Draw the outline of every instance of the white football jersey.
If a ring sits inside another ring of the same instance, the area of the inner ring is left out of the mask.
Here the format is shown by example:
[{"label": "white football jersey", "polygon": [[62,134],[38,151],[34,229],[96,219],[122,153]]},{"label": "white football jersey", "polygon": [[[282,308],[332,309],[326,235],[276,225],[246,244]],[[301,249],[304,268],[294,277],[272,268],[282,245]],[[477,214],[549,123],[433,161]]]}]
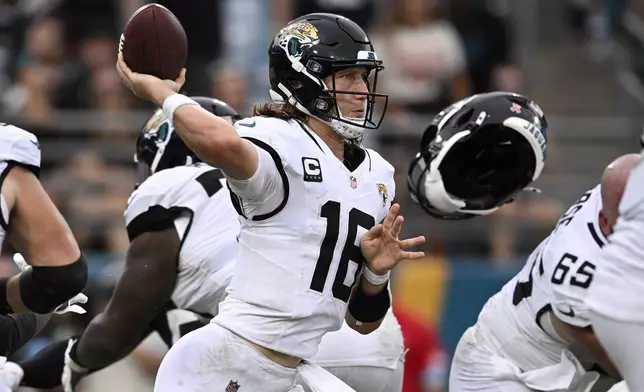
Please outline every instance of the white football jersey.
[{"label": "white football jersey", "polygon": [[[270,349],[300,358],[311,358],[316,352],[323,335],[342,326],[351,290],[361,270],[363,259],[359,245],[364,232],[383,219],[390,207],[395,192],[392,166],[377,153],[368,149],[359,150],[364,157],[351,172],[315,133],[300,123],[272,118],[255,117],[236,122],[235,127],[240,135],[254,143],[260,156],[257,172],[246,183],[257,182],[268,169],[279,181],[279,189],[269,185],[262,187],[263,192],[252,197],[239,191],[238,180],[229,179],[230,188],[236,192],[236,205],[242,218],[236,269],[228,291],[229,295],[220,305],[220,311],[213,321],[254,343]],[[264,208],[271,205],[270,212]]]},{"label": "white football jersey", "polygon": [[598,225],[599,214],[602,208],[600,190],[598,186],[583,194],[563,215],[550,235],[530,255],[524,268],[495,295],[488,301],[481,312],[476,326],[478,335],[498,350],[499,354],[514,361],[521,369],[530,370],[560,363],[562,348],[571,349],[568,344],[545,331],[542,324],[547,313],[552,312],[563,322],[582,328],[590,326],[589,311],[585,302],[587,291],[593,280],[596,267],[596,254],[607,242]]},{"label": "white football jersey", "polygon": [[398,367],[399,362],[403,355],[405,348],[401,328],[391,308],[383,320],[379,328],[369,334],[363,335],[351,328],[345,322],[338,331],[325,334],[321,341],[317,354],[309,360],[325,368],[359,366],[382,367],[394,370]]},{"label": "white football jersey", "polygon": [[644,323],[644,156],[636,165],[630,175],[619,208],[619,217],[610,238],[610,243],[597,255],[596,260],[601,266],[598,270],[588,300],[588,305],[593,311],[611,319],[635,323]]},{"label": "white football jersey", "polygon": [[[40,169],[41,157],[40,145],[36,136],[31,133],[12,125],[0,123],[0,190],[6,177],[15,165],[20,165],[26,167],[31,170],[37,175]],[[0,194],[0,208],[1,212],[0,223],[0,249],[1,249],[8,229],[10,212],[4,197]]]},{"label": "white football jersey", "polygon": [[128,234],[131,239],[144,232],[153,230],[155,224],[167,219],[173,221],[181,240],[178,264],[178,274],[175,288],[171,298],[176,307],[205,315],[213,315],[217,314],[219,304],[226,295],[225,289],[229,282],[232,274],[236,252],[236,236],[239,231],[239,223],[236,211],[232,205],[222,172],[203,163],[190,166],[183,166],[159,171],[144,181],[131,195],[125,212]]}]

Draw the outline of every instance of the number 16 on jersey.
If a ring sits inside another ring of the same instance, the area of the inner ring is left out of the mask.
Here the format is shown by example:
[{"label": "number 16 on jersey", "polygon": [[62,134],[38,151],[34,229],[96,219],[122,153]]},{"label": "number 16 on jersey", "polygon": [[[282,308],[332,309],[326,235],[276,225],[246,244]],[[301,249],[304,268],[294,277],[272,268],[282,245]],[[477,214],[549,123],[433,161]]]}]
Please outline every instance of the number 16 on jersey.
[{"label": "number 16 on jersey", "polygon": [[[358,226],[368,230],[375,225],[375,217],[353,207],[349,213],[347,233],[336,273],[333,279],[332,293],[335,298],[344,302],[348,302],[355,279],[364,261],[360,246],[355,244],[357,235]],[[330,200],[322,206],[320,216],[327,221],[326,231],[321,246],[319,254],[311,281],[310,289],[317,292],[322,293],[328,277],[331,265],[333,261],[335,250],[338,243],[341,225],[340,217],[341,213],[341,203]],[[350,286],[345,285],[345,279],[349,268],[349,261],[355,262],[358,266],[355,273],[353,281]]]}]

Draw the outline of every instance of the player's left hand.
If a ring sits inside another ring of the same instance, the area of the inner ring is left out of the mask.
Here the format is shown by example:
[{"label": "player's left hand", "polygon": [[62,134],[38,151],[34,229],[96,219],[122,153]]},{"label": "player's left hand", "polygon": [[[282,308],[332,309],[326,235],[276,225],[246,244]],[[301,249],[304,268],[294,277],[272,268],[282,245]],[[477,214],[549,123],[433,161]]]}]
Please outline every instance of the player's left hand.
[{"label": "player's left hand", "polygon": [[[62,304],[55,309],[54,313],[59,314],[64,314],[70,312],[81,314],[85,314],[87,310],[76,304],[84,304],[88,302],[88,297],[82,293],[80,293],[63,304]],[[21,272],[24,271],[30,267],[21,253],[15,253],[13,256],[13,260],[14,262]]]},{"label": "player's left hand", "polygon": [[363,255],[367,262],[367,267],[374,273],[378,275],[383,275],[392,269],[403,259],[418,259],[425,256],[424,252],[420,251],[412,252],[404,250],[409,248],[423,244],[425,241],[424,235],[409,239],[401,240],[398,237],[401,231],[404,218],[398,215],[400,207],[397,203],[392,205],[389,211],[381,224],[376,225],[367,232],[361,240],[360,247]]}]

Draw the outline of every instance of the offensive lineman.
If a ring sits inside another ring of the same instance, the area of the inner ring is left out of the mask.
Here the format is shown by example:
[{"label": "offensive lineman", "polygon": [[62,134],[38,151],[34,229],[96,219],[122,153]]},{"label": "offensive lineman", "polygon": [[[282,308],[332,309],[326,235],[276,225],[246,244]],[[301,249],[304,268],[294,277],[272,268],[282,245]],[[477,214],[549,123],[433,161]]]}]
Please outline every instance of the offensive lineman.
[{"label": "offensive lineman", "polygon": [[[30,266],[11,278],[0,278],[0,355],[8,356],[19,349],[45,325],[53,311],[64,313],[70,308],[70,301],[81,292],[87,282],[87,267],[84,257],[67,224],[42,187],[38,179],[40,164],[40,146],[35,135],[12,125],[0,123],[0,248],[6,238],[16,248],[26,255]],[[15,382],[5,378],[8,388]]]},{"label": "offensive lineman", "polygon": [[366,34],[352,21],[333,14],[313,14],[296,19],[280,31],[269,48],[271,95],[274,101],[258,108],[256,117],[238,122],[234,128],[198,107],[191,99],[177,93],[185,73],[173,84],[148,75],[132,73],[119,55],[118,70],[125,84],[138,96],[159,104],[183,140],[204,161],[222,169],[241,220],[237,262],[228,293],[212,323],[183,337],[164,358],[155,383],[155,391],[186,391],[242,388],[275,392],[300,389],[295,386],[296,372],[319,390],[348,390],[345,384],[302,359],[313,357],[324,333],[341,328],[343,318],[358,331],[368,334],[379,326],[390,305],[388,286],[389,271],[402,259],[423,257],[423,252],[407,252],[403,249],[424,243],[422,236],[408,240],[398,240],[403,218],[396,216],[400,206],[392,203],[394,187],[392,166],[374,151],[359,146],[365,129],[377,129],[385,113],[376,121],[376,101],[387,97],[375,92],[375,76],[383,68]]},{"label": "offensive lineman", "polygon": [[597,262],[603,265],[598,269],[593,284],[590,289],[587,301],[590,309],[590,319],[598,339],[624,380],[613,387],[612,392],[644,391],[644,358],[642,354],[644,347],[644,302],[642,301],[644,272],[644,250],[642,240],[644,236],[644,171],[643,158],[640,156],[626,186],[619,208],[619,218],[610,238],[610,242],[596,258]]},{"label": "offensive lineman", "polygon": [[583,194],[561,217],[552,233],[531,254],[523,270],[486,303],[475,325],[465,332],[458,345],[454,356],[450,377],[450,390],[467,391],[513,391],[553,390],[588,391],[600,376],[596,371],[586,371],[596,365],[614,379],[619,379],[619,375],[595,337],[586,302],[587,289],[593,286],[596,267],[600,270],[607,264],[596,257],[607,243],[606,237],[612,232],[618,213],[618,206],[628,176],[638,157],[635,153],[619,157],[606,168],[599,185]]}]

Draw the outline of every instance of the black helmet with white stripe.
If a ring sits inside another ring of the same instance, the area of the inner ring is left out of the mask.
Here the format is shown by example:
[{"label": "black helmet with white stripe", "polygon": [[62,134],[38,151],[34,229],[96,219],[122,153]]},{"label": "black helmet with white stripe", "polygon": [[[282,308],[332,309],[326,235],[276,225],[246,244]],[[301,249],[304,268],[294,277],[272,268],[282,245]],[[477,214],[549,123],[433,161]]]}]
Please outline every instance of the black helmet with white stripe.
[{"label": "black helmet with white stripe", "polygon": [[[138,167],[138,181],[143,181],[152,174],[162,170],[178,166],[189,165],[200,161],[198,157],[184,144],[161,109],[158,109],[146,122],[139,134],[136,144],[136,151],[134,160]],[[231,123],[241,119],[241,115],[226,103],[217,99],[206,97],[191,97],[203,108],[218,116],[227,120]]]},{"label": "black helmet with white stripe", "polygon": [[537,104],[522,95],[504,92],[493,92],[472,96],[457,102],[439,113],[423,134],[420,151],[410,165],[407,181],[412,198],[432,216],[442,219],[463,219],[490,214],[501,206],[514,200],[517,194],[526,188],[539,177],[543,169],[547,153],[547,124],[545,116]]},{"label": "black helmet with white stripe", "polygon": [[[376,93],[378,73],[384,69],[383,63],[379,59],[367,34],[354,22],[340,15],[321,13],[314,13],[297,18],[281,29],[269,47],[269,73],[271,88],[270,93],[273,100],[289,102],[305,115],[312,116],[328,124],[339,134],[347,139],[359,139],[366,129],[375,129],[379,127],[386,111],[387,95]],[[343,91],[336,89],[336,73],[353,67],[364,67],[366,71],[364,76],[368,92]],[[349,94],[366,96],[363,116],[359,118],[350,117],[340,112],[337,105],[337,94]],[[331,83],[325,83],[324,79],[332,75]]]}]

